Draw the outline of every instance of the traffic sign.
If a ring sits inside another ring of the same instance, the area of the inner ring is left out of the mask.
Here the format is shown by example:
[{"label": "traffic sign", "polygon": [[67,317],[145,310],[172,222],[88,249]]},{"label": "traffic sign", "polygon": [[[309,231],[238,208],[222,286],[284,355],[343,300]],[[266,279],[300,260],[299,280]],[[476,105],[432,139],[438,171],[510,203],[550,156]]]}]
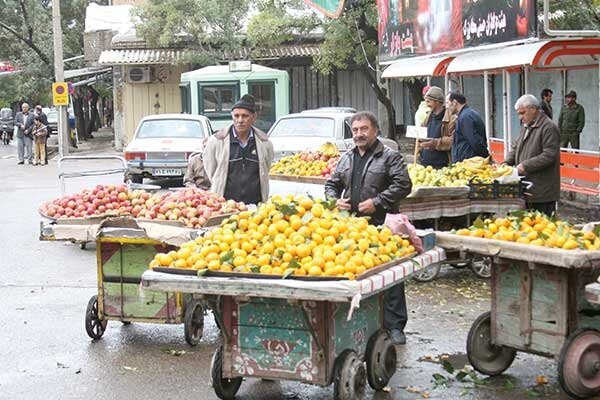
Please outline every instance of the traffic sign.
[{"label": "traffic sign", "polygon": [[56,82],[58,83],[53,83],[52,87],[53,101],[54,106],[65,106],[69,104],[69,95],[67,83],[63,82]]}]

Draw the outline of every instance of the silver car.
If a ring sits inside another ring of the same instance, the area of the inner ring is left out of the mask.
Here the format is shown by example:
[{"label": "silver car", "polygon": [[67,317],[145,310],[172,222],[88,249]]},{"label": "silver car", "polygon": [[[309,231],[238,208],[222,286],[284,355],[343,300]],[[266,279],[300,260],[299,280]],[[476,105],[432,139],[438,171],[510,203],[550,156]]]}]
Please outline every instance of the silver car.
[{"label": "silver car", "polygon": [[190,155],[203,150],[205,140],[214,132],[207,117],[200,115],[174,114],[161,114],[143,117],[139,124],[132,140],[124,150],[124,157],[127,161],[128,173],[127,179],[134,183],[142,183],[144,177],[157,179],[168,178],[182,178],[187,168],[187,161]]}]

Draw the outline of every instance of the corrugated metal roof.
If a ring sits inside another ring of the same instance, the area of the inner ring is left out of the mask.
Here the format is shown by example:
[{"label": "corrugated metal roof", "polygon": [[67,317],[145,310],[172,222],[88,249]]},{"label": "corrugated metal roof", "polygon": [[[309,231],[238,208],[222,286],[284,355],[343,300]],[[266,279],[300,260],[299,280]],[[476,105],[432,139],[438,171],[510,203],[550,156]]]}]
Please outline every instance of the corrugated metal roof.
[{"label": "corrugated metal roof", "polygon": [[[98,62],[100,65],[139,64],[170,64],[179,62],[183,60],[187,52],[186,50],[159,49],[119,49],[115,50],[106,50],[101,53]],[[220,58],[224,60],[247,59],[251,59],[255,60],[297,57],[312,57],[320,54],[319,46],[316,44],[303,44],[301,45],[287,45],[264,49],[253,49],[244,47],[234,51],[221,53]]]},{"label": "corrugated metal roof", "polygon": [[184,59],[185,50],[155,49],[123,49],[121,50],[106,50],[101,53],[98,62],[101,65],[113,65],[126,64],[130,65],[139,64],[169,64],[176,63]]}]

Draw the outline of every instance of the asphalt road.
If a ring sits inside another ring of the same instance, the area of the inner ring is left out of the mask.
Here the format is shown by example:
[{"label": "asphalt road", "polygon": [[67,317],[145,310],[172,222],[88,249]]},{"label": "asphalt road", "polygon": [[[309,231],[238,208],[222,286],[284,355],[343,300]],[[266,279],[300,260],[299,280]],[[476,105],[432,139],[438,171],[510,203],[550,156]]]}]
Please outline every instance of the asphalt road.
[{"label": "asphalt road", "polygon": [[[36,211],[41,202],[60,196],[55,159],[47,166],[16,165],[15,145],[0,146],[0,173],[2,184],[0,191],[0,241],[2,245],[0,268],[0,399],[215,399],[209,377],[210,358],[219,340],[219,333],[210,314],[206,317],[204,338],[198,346],[191,348],[184,341],[182,325],[133,324],[125,326],[111,320],[103,339],[93,342],[84,330],[84,316],[88,299],[97,292],[95,245],[83,250],[71,243],[38,241],[40,216]],[[398,369],[389,385],[389,391],[378,393],[368,390],[366,399],[526,399],[534,397],[549,399],[566,399],[559,393],[555,360],[520,353],[512,366],[503,376],[489,379],[479,375],[461,382],[441,367],[440,359],[446,355],[457,370],[465,366],[465,340],[472,321],[489,307],[489,284],[474,277],[470,271],[446,268],[437,280],[428,284],[410,283],[407,290],[410,313],[407,345],[398,347]],[[332,387],[325,388],[290,382],[271,382],[249,379],[242,384],[238,398],[247,400],[292,399],[333,399]],[[120,182],[119,176],[74,179],[67,182],[67,191],[74,191],[100,183]],[[283,192],[296,189],[275,184],[273,192]],[[536,385],[536,377],[542,375],[548,379],[548,384]],[[175,356],[171,350],[178,350],[181,355]],[[318,194],[319,188],[309,188]]]}]

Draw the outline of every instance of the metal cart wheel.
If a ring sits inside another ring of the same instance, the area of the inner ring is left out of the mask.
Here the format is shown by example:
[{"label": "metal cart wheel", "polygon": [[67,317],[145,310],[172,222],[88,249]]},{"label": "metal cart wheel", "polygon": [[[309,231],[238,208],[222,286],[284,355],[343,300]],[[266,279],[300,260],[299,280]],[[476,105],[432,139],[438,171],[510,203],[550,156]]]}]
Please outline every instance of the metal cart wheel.
[{"label": "metal cart wheel", "polygon": [[358,400],[363,398],[366,385],[366,373],[364,365],[355,351],[346,349],[337,357],[336,368],[334,374],[334,400]]},{"label": "metal cart wheel", "polygon": [[198,344],[203,336],[204,316],[204,310],[200,301],[196,300],[191,300],[186,306],[184,318],[184,328],[185,340],[189,345],[194,346]]},{"label": "metal cart wheel", "polygon": [[560,352],[558,368],[559,381],[562,388],[570,397],[577,399],[581,399],[590,397],[600,393],[600,331],[589,329],[583,329],[575,332],[566,340]]},{"label": "metal cart wheel", "polygon": [[420,282],[427,282],[431,281],[436,278],[440,271],[441,267],[441,263],[436,263],[416,273],[413,277],[416,280]]},{"label": "metal cart wheel", "polygon": [[370,337],[367,345],[365,355],[367,378],[369,385],[375,390],[381,390],[386,386],[396,370],[397,355],[395,347],[392,342],[388,330],[379,330]]},{"label": "metal cart wheel", "polygon": [[492,344],[491,339],[491,312],[486,312],[479,316],[473,324],[469,332],[467,340],[467,357],[474,369],[481,373],[492,376],[501,374],[504,371],[511,365],[516,355],[516,350],[509,348]]},{"label": "metal cart wheel", "polygon": [[94,294],[90,299],[87,306],[85,318],[85,326],[88,336],[95,340],[100,339],[103,335],[106,329],[107,324],[108,320],[100,320],[98,314],[98,296]]},{"label": "metal cart wheel", "polygon": [[214,353],[211,363],[211,383],[216,395],[221,399],[226,400],[233,400],[242,382],[242,377],[232,378],[223,378],[222,374],[223,354],[223,347],[221,344]]},{"label": "metal cart wheel", "polygon": [[471,269],[479,278],[486,279],[491,279],[491,258],[486,256],[477,256],[472,258],[469,265]]}]

